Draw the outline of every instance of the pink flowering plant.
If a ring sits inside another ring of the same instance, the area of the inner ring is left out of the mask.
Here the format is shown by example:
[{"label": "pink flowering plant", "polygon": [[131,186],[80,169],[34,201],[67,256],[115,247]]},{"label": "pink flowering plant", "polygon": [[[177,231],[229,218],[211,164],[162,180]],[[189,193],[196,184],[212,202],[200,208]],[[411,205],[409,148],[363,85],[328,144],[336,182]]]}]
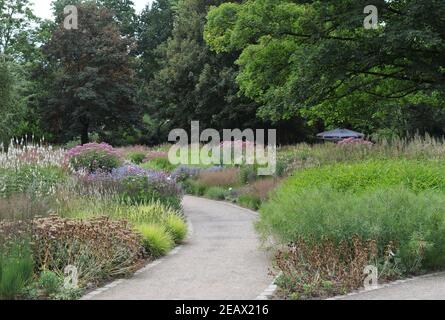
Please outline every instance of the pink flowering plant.
[{"label": "pink flowering plant", "polygon": [[85,171],[89,173],[94,173],[98,171],[105,172],[110,172],[121,165],[121,158],[119,152],[114,149],[111,145],[104,143],[99,144],[97,143],[88,143],[90,144],[80,145],[75,147],[67,151],[66,158],[75,171]]},{"label": "pink flowering plant", "polygon": [[152,161],[158,159],[168,159],[168,152],[160,151],[153,151],[149,153],[145,156],[143,162],[147,162]]},{"label": "pink flowering plant", "polygon": [[372,142],[362,139],[350,138],[348,138],[338,142],[338,145],[361,145],[372,146],[373,144]]}]

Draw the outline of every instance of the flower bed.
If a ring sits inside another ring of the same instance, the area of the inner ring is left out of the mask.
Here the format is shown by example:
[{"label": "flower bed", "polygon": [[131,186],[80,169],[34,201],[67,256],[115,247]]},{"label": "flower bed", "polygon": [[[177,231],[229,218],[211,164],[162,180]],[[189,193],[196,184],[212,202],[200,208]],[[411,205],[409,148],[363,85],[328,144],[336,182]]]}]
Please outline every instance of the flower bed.
[{"label": "flower bed", "polygon": [[[121,154],[109,145],[93,143],[73,148],[67,152],[39,146],[11,146],[7,153],[0,151],[0,163],[4,164],[0,171],[0,298],[15,299],[76,299],[85,289],[99,285],[106,281],[132,273],[148,259],[154,259],[165,254],[184,239],[187,233],[187,225],[181,211],[182,190],[171,175],[161,171],[144,169],[135,165],[121,165]],[[78,273],[80,287],[66,290],[63,286],[67,266],[74,266]]]}]

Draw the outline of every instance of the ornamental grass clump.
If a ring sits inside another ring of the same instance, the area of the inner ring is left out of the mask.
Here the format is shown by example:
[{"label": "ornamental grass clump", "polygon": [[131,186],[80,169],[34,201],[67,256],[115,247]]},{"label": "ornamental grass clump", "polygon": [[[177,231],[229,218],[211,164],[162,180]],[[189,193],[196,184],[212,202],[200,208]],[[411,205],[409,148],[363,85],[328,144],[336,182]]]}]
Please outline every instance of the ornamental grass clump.
[{"label": "ornamental grass clump", "polygon": [[162,204],[160,201],[144,205],[131,207],[124,211],[120,211],[119,217],[123,219],[127,219],[130,223],[137,226],[149,224],[155,224],[163,226],[173,239],[175,243],[181,243],[187,235],[188,229],[187,225],[183,216],[180,212]]},{"label": "ornamental grass clump", "polygon": [[156,258],[163,256],[169,252],[174,246],[174,241],[171,235],[164,226],[156,224],[142,224],[137,226],[137,231],[142,235],[144,247],[150,255]]},{"label": "ornamental grass clump", "polygon": [[144,162],[146,155],[144,152],[139,152],[135,151],[127,154],[126,158],[132,162],[133,163],[138,165]]},{"label": "ornamental grass clump", "polygon": [[188,228],[187,225],[183,219],[177,215],[170,215],[165,219],[164,224],[166,228],[166,229],[170,234],[173,238],[174,242],[178,244],[184,241],[186,237],[188,232]]},{"label": "ornamental grass clump", "polygon": [[0,250],[0,299],[14,299],[18,298],[22,295],[25,288],[31,281],[32,279],[34,267],[34,263],[28,242],[20,239],[15,239],[7,243],[1,241]]},{"label": "ornamental grass clump", "polygon": [[67,151],[66,158],[75,171],[85,171],[88,173],[95,173],[99,171],[104,172],[110,172],[121,164],[121,154],[110,145],[105,143],[97,144],[99,143],[88,143],[90,144],[80,145]]},{"label": "ornamental grass clump", "polygon": [[118,217],[124,219],[124,218],[131,222],[136,224],[145,223],[160,223],[166,220],[170,216],[182,216],[179,211],[175,210],[159,201],[157,201],[141,205],[128,207],[124,210],[120,210]]}]

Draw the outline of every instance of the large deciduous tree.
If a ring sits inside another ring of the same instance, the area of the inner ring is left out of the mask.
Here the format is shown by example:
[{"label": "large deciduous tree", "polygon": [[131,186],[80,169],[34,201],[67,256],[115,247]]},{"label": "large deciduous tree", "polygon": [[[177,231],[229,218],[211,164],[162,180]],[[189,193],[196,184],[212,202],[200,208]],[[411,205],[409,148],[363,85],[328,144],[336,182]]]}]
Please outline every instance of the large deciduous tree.
[{"label": "large deciduous tree", "polygon": [[4,57],[0,55],[0,110],[2,111],[7,109],[10,103],[11,97],[11,85],[12,81],[10,72],[8,66]]},{"label": "large deciduous tree", "polygon": [[151,6],[149,5],[143,10],[138,20],[138,53],[140,54],[141,66],[141,76],[144,80],[149,81],[153,78],[153,76],[160,68],[159,60],[161,59],[161,51],[158,47],[166,42],[172,35],[175,13],[175,9],[177,5],[177,0],[156,0]]},{"label": "large deciduous tree", "polygon": [[62,22],[64,18],[63,14],[65,6],[71,5],[78,6],[84,4],[95,4],[99,6],[108,8],[115,21],[119,26],[120,32],[124,35],[128,37],[133,37],[135,34],[137,26],[137,15],[134,8],[134,1],[132,0],[60,0],[55,0],[52,4],[53,13],[56,18],[56,22],[58,23]]},{"label": "large deciduous tree", "polygon": [[20,51],[26,50],[26,46],[29,46],[32,41],[32,23],[38,20],[32,12],[30,0],[0,0],[0,54],[17,55],[24,53]]},{"label": "large deciduous tree", "polygon": [[27,133],[27,129],[29,129],[28,122],[27,124],[29,114],[26,108],[27,97],[23,93],[26,82],[23,78],[21,66],[12,61],[9,61],[5,56],[0,54],[0,143],[7,145],[10,139],[16,136]]},{"label": "large deciduous tree", "polygon": [[94,130],[99,133],[116,130],[132,123],[137,118],[137,110],[134,100],[133,73],[130,62],[129,54],[132,44],[128,38],[122,36],[111,11],[103,7],[99,7],[92,3],[78,4],[78,29],[66,30],[62,23],[53,31],[50,42],[45,45],[44,50],[49,63],[45,66],[46,80],[49,90],[46,102],[42,106],[43,117],[49,130],[62,140],[68,140],[80,135],[82,143],[87,143],[89,139],[89,133]]},{"label": "large deciduous tree", "polygon": [[175,20],[171,38],[158,48],[160,55],[158,62],[160,67],[151,80],[146,93],[150,114],[159,121],[160,125],[168,123],[167,128],[190,128],[190,120],[200,120],[202,127],[217,128],[251,127],[258,123],[255,117],[257,106],[251,99],[238,96],[238,89],[235,79],[238,71],[234,63],[237,54],[229,53],[217,54],[210,51],[203,38],[203,33],[207,11],[211,4],[218,5],[224,1],[182,0],[177,7]]}]

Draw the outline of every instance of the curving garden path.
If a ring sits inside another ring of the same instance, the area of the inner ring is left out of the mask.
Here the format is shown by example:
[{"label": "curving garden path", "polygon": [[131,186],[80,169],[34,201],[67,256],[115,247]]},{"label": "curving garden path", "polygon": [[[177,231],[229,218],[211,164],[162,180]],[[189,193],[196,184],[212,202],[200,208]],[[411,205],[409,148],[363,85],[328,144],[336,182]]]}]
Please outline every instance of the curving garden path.
[{"label": "curving garden path", "polygon": [[269,259],[264,251],[259,249],[259,242],[253,226],[255,220],[257,216],[254,212],[226,203],[191,197],[185,197],[183,204],[185,213],[188,218],[193,229],[186,243],[172,254],[142,269],[130,279],[117,281],[84,297],[84,299],[113,300],[174,300],[178,299],[190,300],[201,299],[208,300],[219,299],[223,300],[234,299],[244,300],[255,299],[263,293],[273,280],[268,274]]}]

